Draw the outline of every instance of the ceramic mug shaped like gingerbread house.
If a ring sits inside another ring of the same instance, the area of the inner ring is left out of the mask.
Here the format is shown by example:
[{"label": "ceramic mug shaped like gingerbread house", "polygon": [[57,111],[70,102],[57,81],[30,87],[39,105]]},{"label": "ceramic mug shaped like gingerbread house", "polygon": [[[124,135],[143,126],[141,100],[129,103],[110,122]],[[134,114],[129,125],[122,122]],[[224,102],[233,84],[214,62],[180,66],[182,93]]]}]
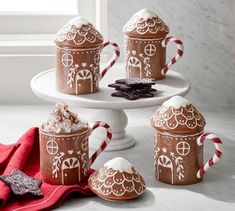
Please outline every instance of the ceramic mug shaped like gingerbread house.
[{"label": "ceramic mug shaped like gingerbread house", "polygon": [[[110,67],[114,65],[120,54],[119,48],[117,44],[113,42],[109,41],[105,41],[100,33],[96,30],[94,26],[82,17],[76,17],[63,26],[58,32],[55,39],[56,47],[56,87],[58,91],[68,94],[87,94],[92,93],[98,91],[99,87],[99,83]],[[100,54],[104,47],[109,46],[107,45],[112,45],[115,50],[111,59],[106,65],[104,69],[100,73]]]},{"label": "ceramic mug shaped like gingerbread house", "polygon": [[[112,138],[112,135],[108,124],[98,121],[90,128],[87,123],[81,120],[77,115],[68,110],[68,106],[57,104],[49,119],[41,125],[40,130],[40,173],[43,180],[50,184],[57,185],[72,185],[77,184],[85,178],[87,177],[87,174],[90,167],[99,154],[103,151]],[[106,136],[96,152],[89,158],[89,137],[93,130],[99,127],[104,127],[106,130]]]},{"label": "ceramic mug shaped like gingerbread house", "polygon": [[[151,124],[156,130],[155,153],[155,175],[158,180],[165,183],[177,185],[187,185],[196,183],[200,181],[207,170],[220,159],[222,152],[222,142],[217,136],[211,133],[204,133],[205,119],[193,105],[187,100],[179,96],[176,96],[163,103],[161,107],[156,111],[151,120]],[[215,151],[213,157],[203,164],[203,142],[207,139],[211,140],[215,146]]]},{"label": "ceramic mug shaped like gingerbread house", "polygon": [[[131,19],[127,22],[123,28],[124,36],[124,43],[125,61],[127,78],[128,77],[151,78],[155,80],[163,79],[170,66],[176,62],[183,54],[183,43],[179,39],[172,37],[166,37],[169,32],[168,26],[158,17],[156,13],[146,9],[142,9],[133,15]],[[178,50],[176,56],[171,59],[170,62],[166,63],[166,47],[169,42],[174,42],[177,46]]]}]

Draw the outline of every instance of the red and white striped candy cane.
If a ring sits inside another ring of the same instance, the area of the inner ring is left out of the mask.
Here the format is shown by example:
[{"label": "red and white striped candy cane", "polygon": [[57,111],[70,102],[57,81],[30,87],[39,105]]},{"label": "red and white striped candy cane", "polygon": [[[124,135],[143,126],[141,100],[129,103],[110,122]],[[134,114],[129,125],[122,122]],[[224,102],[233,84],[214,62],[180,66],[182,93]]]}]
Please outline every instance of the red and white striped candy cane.
[{"label": "red and white striped candy cane", "polygon": [[204,141],[208,139],[212,141],[214,143],[215,147],[215,151],[213,157],[208,160],[198,171],[197,174],[197,178],[199,178],[199,179],[205,174],[208,169],[216,163],[218,162],[222,155],[222,141],[215,135],[211,133],[205,133],[203,134],[197,138],[197,143],[198,145],[202,145]]},{"label": "red and white striped candy cane", "polygon": [[99,121],[95,122],[95,123],[91,129],[91,134],[96,128],[101,127],[102,127],[106,129],[106,136],[103,141],[100,145],[98,149],[94,152],[92,156],[90,157],[88,166],[90,167],[96,159],[100,154],[106,147],[110,142],[112,138],[112,133],[110,127],[107,123]]},{"label": "red and white striped candy cane", "polygon": [[115,64],[118,59],[120,55],[120,49],[117,43],[115,43],[111,41],[107,41],[103,43],[103,48],[104,48],[109,45],[112,45],[113,46],[115,50],[111,58],[107,64],[106,64],[104,68],[101,72],[101,78],[103,78],[107,71]]},{"label": "red and white striped candy cane", "polygon": [[174,37],[168,37],[161,42],[163,43],[161,43],[163,47],[166,47],[169,42],[174,42],[176,44],[177,48],[177,53],[169,62],[165,64],[161,71],[162,75],[165,75],[166,73],[173,64],[175,64],[178,59],[182,57],[184,51],[184,47],[182,41]]}]

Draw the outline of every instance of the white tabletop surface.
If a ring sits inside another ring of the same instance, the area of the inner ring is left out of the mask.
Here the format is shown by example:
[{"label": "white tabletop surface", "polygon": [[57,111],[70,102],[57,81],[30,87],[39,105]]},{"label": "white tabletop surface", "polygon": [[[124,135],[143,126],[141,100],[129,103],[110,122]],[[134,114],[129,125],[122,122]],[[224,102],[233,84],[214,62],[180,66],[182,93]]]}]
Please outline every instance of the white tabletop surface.
[{"label": "white tabletop surface", "polygon": [[[149,119],[155,109],[149,108],[150,109],[127,110],[127,114],[129,118],[129,125],[126,130],[135,137],[137,143],[134,147],[126,150],[113,152],[106,152],[101,155],[95,163],[93,167],[100,167],[105,161],[116,156],[122,156],[128,159],[143,176],[147,184],[147,190],[140,199],[120,203],[108,202],[96,197],[85,197],[73,196],[73,198],[66,200],[57,210],[99,210],[103,211],[108,210],[151,210],[155,211],[174,210],[178,210],[182,211],[187,210],[209,210],[223,211],[235,210],[235,141],[234,137],[235,115],[235,109],[224,109],[222,108],[198,109],[203,113],[207,120],[206,130],[216,133],[222,138],[224,145],[224,153],[220,162],[208,171],[201,183],[188,186],[174,186],[161,183],[154,179],[153,156],[153,139],[154,141],[153,131],[149,124]],[[0,105],[0,142],[6,144],[15,142],[29,127],[38,125],[47,118],[48,114],[52,108],[51,106],[8,106]],[[213,147],[209,142],[205,146],[205,157],[208,158],[212,153]],[[89,111],[74,109],[85,117]]]}]

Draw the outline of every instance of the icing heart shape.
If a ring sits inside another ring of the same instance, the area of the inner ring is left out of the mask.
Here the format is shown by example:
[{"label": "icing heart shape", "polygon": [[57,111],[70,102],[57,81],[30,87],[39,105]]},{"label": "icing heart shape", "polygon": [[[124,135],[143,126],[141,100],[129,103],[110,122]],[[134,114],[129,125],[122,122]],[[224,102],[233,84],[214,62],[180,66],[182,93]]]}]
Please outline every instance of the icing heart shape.
[{"label": "icing heart shape", "polygon": [[73,150],[68,150],[68,152],[70,155],[73,154]]}]

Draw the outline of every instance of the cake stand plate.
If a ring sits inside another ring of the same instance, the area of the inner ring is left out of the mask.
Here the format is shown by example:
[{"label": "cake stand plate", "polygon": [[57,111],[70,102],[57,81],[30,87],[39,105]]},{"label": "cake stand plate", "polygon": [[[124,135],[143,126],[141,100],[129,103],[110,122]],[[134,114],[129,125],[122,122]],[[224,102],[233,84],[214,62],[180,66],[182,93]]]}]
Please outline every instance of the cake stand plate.
[{"label": "cake stand plate", "polygon": [[[128,122],[127,116],[123,109],[130,109],[150,107],[156,107],[166,100],[173,96],[178,95],[185,96],[190,89],[190,83],[179,73],[172,71],[168,71],[166,78],[163,80],[157,81],[157,84],[152,87],[158,90],[154,98],[142,98],[134,101],[130,101],[123,98],[112,97],[111,94],[114,90],[106,85],[115,81],[115,79],[124,78],[124,66],[120,64],[110,70],[100,84],[100,89],[97,93],[82,95],[69,95],[58,92],[55,88],[55,73],[54,69],[47,70],[35,76],[31,81],[31,87],[33,91],[38,97],[48,101],[56,103],[62,100],[72,105],[82,108],[93,109],[89,119],[89,123],[99,120],[106,122],[110,125],[113,135],[112,141],[106,149],[108,151],[125,149],[131,147],[136,143],[132,136],[128,135],[125,130]],[[95,149],[99,143],[103,133],[102,130],[97,129],[94,135],[96,140],[91,142],[90,147],[91,149]]]}]

